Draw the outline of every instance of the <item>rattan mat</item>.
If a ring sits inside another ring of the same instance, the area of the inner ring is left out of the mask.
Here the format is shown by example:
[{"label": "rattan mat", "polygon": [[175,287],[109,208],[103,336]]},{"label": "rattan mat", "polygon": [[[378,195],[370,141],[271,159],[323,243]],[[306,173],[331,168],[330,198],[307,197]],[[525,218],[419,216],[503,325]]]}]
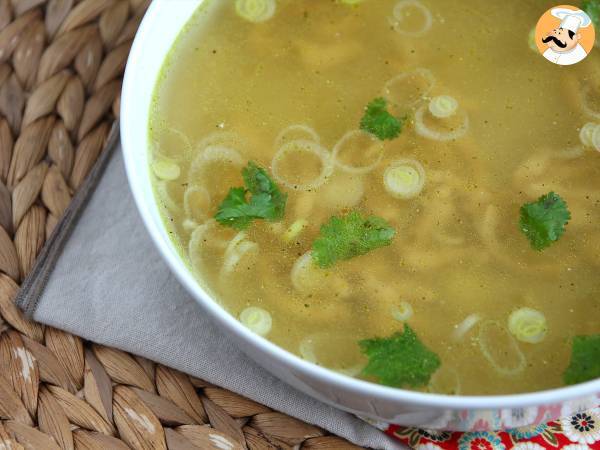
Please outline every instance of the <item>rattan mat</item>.
[{"label": "rattan mat", "polygon": [[86,342],[65,332],[28,321],[12,303],[21,281],[27,275],[45,242],[104,147],[109,130],[118,116],[122,73],[133,37],[150,0],[0,0],[0,273],[0,448],[7,449],[224,449],[353,449],[358,448],[339,438],[228,391],[134,355]]}]

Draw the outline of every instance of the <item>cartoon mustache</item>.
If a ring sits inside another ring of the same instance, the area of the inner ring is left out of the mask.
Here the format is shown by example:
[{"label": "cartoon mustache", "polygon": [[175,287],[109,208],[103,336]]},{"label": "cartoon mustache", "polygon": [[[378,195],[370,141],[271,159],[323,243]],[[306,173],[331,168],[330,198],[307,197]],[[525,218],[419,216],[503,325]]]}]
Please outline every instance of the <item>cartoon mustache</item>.
[{"label": "cartoon mustache", "polygon": [[557,38],[554,36],[549,36],[547,37],[542,39],[543,44],[544,43],[547,43],[551,41],[553,41],[557,46],[561,48],[565,48],[567,45],[567,44],[562,42]]}]

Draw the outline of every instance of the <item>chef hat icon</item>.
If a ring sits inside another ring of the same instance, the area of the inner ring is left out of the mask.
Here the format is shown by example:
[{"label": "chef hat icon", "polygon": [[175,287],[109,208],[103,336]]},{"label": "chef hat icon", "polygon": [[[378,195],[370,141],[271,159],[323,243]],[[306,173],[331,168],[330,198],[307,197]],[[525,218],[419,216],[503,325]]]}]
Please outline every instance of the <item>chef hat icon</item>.
[{"label": "chef hat icon", "polygon": [[572,31],[572,32],[577,33],[580,28],[585,28],[591,25],[591,19],[584,11],[580,10],[573,10],[565,8],[553,8],[550,13],[555,17],[561,20],[560,28]]}]

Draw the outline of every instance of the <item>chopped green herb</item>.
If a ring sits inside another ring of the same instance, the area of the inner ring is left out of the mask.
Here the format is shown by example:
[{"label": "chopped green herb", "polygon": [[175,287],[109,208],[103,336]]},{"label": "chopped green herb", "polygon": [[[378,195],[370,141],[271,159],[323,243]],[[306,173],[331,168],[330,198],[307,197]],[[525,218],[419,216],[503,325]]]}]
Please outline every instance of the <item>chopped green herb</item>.
[{"label": "chopped green herb", "polygon": [[387,107],[387,101],[383,98],[376,98],[367,105],[365,112],[360,124],[361,129],[374,135],[381,140],[391,140],[396,138],[401,134],[405,119],[403,118],[397,118],[388,112]]},{"label": "chopped green herb", "polygon": [[600,0],[583,0],[582,5],[582,9],[588,14],[597,30],[600,28]]},{"label": "chopped green herb", "polygon": [[312,257],[316,264],[322,268],[330,267],[338,261],[348,259],[365,254],[372,250],[389,245],[396,232],[384,219],[374,216],[362,217],[360,213],[354,211],[344,216],[331,218],[328,222],[321,227],[320,235],[312,245]]},{"label": "chopped green herb", "polygon": [[557,194],[550,192],[534,202],[523,205],[520,212],[520,229],[529,239],[533,248],[540,251],[548,247],[559,239],[565,233],[565,227],[571,218],[566,202]]},{"label": "chopped green herb", "polygon": [[588,336],[577,336],[573,339],[572,348],[572,352],[570,364],[563,376],[565,384],[570,385],[595,379],[600,377],[600,335],[592,335]]},{"label": "chopped green herb", "polygon": [[363,340],[359,342],[362,352],[368,356],[369,362],[361,374],[376,377],[380,383],[390,386],[399,387],[420,387],[426,385],[429,381],[431,376],[441,365],[440,358],[420,341],[415,333],[409,326],[405,324],[403,333],[398,332],[387,338],[378,338]]},{"label": "chopped green herb", "polygon": [[[246,168],[242,171],[245,187],[231,188],[227,196],[220,205],[215,218],[221,224],[242,230],[246,228],[256,219],[262,219],[270,221],[277,221],[283,217],[287,200],[287,194],[282,194],[278,187],[263,169],[253,162],[249,162]],[[249,199],[247,194],[251,194]]]},{"label": "chopped green herb", "polygon": [[251,161],[242,173],[246,187],[253,196],[269,195],[273,210],[272,217],[266,217],[272,220],[279,220],[284,216],[287,199],[287,194],[282,194],[275,182],[269,177],[266,171],[258,166]]}]

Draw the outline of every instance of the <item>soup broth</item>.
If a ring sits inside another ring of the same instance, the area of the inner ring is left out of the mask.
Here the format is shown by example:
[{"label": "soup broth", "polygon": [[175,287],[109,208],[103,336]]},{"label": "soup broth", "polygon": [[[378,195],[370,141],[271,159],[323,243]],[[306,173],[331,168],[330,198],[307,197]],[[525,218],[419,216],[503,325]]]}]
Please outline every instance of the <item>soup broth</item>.
[{"label": "soup broth", "polygon": [[[586,122],[600,122],[600,48],[576,66],[560,67],[549,63],[530,47],[527,36],[539,17],[554,2],[513,0],[411,1],[366,0],[355,6],[333,1],[277,0],[273,16],[256,23],[241,16],[235,1],[207,1],[191,20],[171,51],[157,86],[150,127],[156,195],[173,238],[198,280],[232,315],[264,326],[258,331],[278,345],[310,361],[351,376],[383,381],[365,368],[369,360],[361,340],[387,337],[411,327],[421,343],[439,358],[439,366],[425,382],[398,386],[449,394],[506,394],[560,387],[570,362],[573,337],[600,334],[600,153],[580,142],[580,131]],[[390,244],[325,268],[316,265],[310,253],[324,223],[353,211],[382,218],[396,231]],[[281,221],[255,220],[242,233],[213,219],[231,188],[243,186],[242,170],[250,160],[264,169],[288,198]],[[519,208],[552,191],[564,199],[572,216],[563,236],[544,251],[536,251],[519,228]],[[381,141],[359,128],[367,104],[382,96],[391,114],[405,122],[398,138]],[[394,166],[400,181],[420,180],[415,193],[397,192],[384,183]],[[536,336],[520,335],[514,329],[520,313],[541,324]]]}]

